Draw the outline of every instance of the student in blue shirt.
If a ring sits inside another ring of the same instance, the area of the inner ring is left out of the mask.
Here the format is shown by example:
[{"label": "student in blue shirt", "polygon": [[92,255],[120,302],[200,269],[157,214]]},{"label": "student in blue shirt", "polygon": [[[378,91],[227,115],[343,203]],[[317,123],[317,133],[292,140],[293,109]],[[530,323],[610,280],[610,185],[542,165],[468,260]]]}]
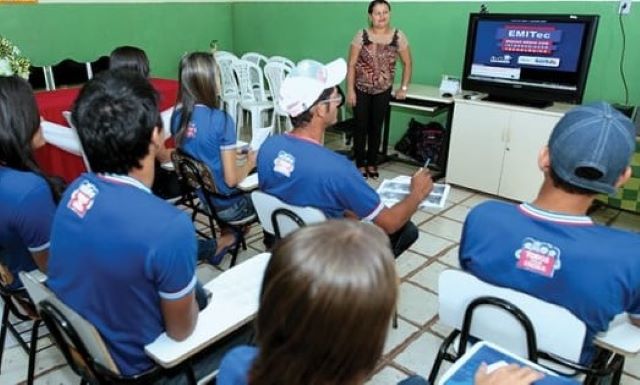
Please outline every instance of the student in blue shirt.
[{"label": "student in blue shirt", "polygon": [[[236,348],[224,357],[217,379],[217,385],[362,384],[367,379],[381,356],[398,295],[398,289],[394,258],[390,251],[388,240],[380,229],[373,225],[354,221],[341,220],[327,222],[302,228],[275,244],[272,256],[266,270],[260,297],[260,305],[256,322],[257,347],[246,346]],[[425,384],[423,380],[410,384]]]},{"label": "student in blue shirt", "polygon": [[412,176],[410,192],[407,197],[392,207],[385,207],[376,191],[367,184],[356,167],[347,158],[324,147],[321,143],[325,130],[336,122],[338,110],[344,101],[338,85],[346,76],[346,62],[341,58],[325,65],[311,60],[302,60],[291,72],[281,85],[278,103],[289,114],[294,128],[290,133],[269,137],[261,146],[258,157],[259,188],[263,191],[293,205],[319,208],[328,218],[342,218],[347,217],[375,223],[388,234],[394,255],[399,256],[418,239],[418,228],[410,220],[421,202],[429,193],[434,185],[427,170],[421,169]]},{"label": "student in blue shirt", "polygon": [[490,283],[518,290],[566,308],[586,324],[587,330],[580,362],[588,365],[594,358],[595,348],[592,341],[596,333],[606,330],[611,320],[620,313],[628,313],[633,324],[640,326],[640,234],[595,224],[586,214],[598,193],[613,194],[631,175],[630,161],[635,149],[636,129],[632,121],[603,101],[572,108],[554,127],[547,146],[541,150],[538,161],[544,180],[537,198],[531,203],[514,204],[494,201],[485,202],[475,207],[466,218],[460,245],[460,263],[462,268]]},{"label": "student in blue shirt", "polygon": [[[398,283],[393,256],[390,251],[388,240],[380,229],[373,225],[356,221],[332,220],[300,229],[276,244],[265,272],[256,324],[257,346],[243,346],[232,349],[223,359],[217,378],[217,385],[362,385],[370,377],[381,356],[398,297]],[[541,376],[529,369],[512,366],[503,369],[497,374],[486,374],[486,367],[481,367],[476,376],[476,385],[527,385]],[[402,385],[427,385],[426,380],[418,376],[412,376],[398,383]]]},{"label": "student in blue shirt", "polygon": [[50,230],[56,203],[61,191],[61,185],[44,176],[35,161],[33,153],[35,149],[45,144],[40,125],[40,119],[35,99],[31,88],[27,81],[17,76],[0,76],[0,283],[8,289],[19,289],[22,285],[18,276],[18,271],[29,271],[38,268],[45,273],[48,258]]},{"label": "student in blue shirt", "polygon": [[207,164],[213,174],[214,180],[219,193],[225,197],[214,197],[212,200],[218,215],[223,221],[233,221],[240,220],[254,214],[255,212],[248,194],[244,194],[236,188],[237,184],[244,179],[255,166],[255,153],[250,150],[243,165],[238,165],[237,160],[244,157],[237,149],[235,123],[228,114],[218,108],[218,95],[214,75],[217,69],[213,56],[209,53],[196,52],[187,55],[181,60],[179,73],[180,89],[178,98],[180,104],[173,115],[171,128],[179,148],[195,158]]},{"label": "student in blue shirt", "polygon": [[[94,325],[102,336],[121,373],[126,376],[137,375],[154,365],[143,348],[164,332],[172,339],[183,340],[193,332],[198,318],[198,306],[196,302],[196,239],[194,227],[186,213],[152,194],[150,190],[154,176],[154,159],[164,139],[160,128],[156,92],[146,79],[134,72],[120,70],[101,73],[83,87],[74,106],[72,116],[84,150],[92,168],[92,172],[81,175],[67,189],[56,212],[52,229],[48,286],[66,304]],[[196,376],[200,377],[216,368],[227,346],[236,343],[235,336],[208,349],[194,361]],[[171,379],[179,382],[182,374],[178,373]]]}]

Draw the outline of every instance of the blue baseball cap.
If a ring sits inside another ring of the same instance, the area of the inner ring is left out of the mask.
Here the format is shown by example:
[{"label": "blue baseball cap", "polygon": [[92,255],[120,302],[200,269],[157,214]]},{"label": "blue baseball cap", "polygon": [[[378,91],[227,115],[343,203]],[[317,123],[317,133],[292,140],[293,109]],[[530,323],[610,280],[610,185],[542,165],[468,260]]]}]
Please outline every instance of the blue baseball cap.
[{"label": "blue baseball cap", "polygon": [[636,128],[631,120],[607,103],[600,101],[576,107],[565,114],[553,129],[548,144],[552,169],[561,179],[571,184],[585,189],[611,195],[616,193],[615,183],[629,165],[635,149]]}]

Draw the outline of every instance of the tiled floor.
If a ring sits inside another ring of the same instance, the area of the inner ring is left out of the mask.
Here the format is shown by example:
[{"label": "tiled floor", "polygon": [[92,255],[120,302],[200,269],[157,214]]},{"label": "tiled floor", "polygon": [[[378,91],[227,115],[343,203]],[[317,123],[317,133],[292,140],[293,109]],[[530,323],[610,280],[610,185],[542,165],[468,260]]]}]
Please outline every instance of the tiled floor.
[{"label": "tiled floor", "polygon": [[[383,356],[368,385],[394,384],[413,372],[427,377],[441,341],[449,332],[447,327],[438,323],[437,310],[437,276],[444,269],[459,267],[457,259],[458,246],[463,222],[470,208],[491,197],[459,188],[453,188],[446,208],[441,211],[417,212],[412,219],[420,228],[420,236],[417,242],[397,260],[397,270],[401,277],[398,328],[390,330]],[[78,379],[69,369],[56,349],[52,348],[37,355],[37,384],[61,384],[78,383]],[[6,350],[0,378],[0,384],[13,384],[22,382],[26,375],[27,356],[16,346]],[[640,216],[620,212],[616,210],[602,209],[593,214],[596,219],[609,224],[640,231]],[[248,249],[239,256],[240,262],[263,251],[262,236],[259,226],[255,225],[250,231],[248,238]],[[640,385],[640,357],[627,361],[622,384],[627,385]],[[411,175],[416,169],[399,163],[389,163],[380,168],[383,177],[389,178],[400,174]],[[221,266],[222,271],[227,268],[229,261],[228,256]],[[380,182],[370,182],[375,186]]]}]

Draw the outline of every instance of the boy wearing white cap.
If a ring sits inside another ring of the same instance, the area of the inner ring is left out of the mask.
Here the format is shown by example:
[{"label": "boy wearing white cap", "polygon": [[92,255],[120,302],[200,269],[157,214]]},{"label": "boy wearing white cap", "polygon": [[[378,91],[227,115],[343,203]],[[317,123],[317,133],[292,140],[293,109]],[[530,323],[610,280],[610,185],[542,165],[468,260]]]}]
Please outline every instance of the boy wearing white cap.
[{"label": "boy wearing white cap", "polygon": [[541,150],[538,161],[545,178],[538,196],[533,202],[517,205],[492,201],[478,205],[469,213],[464,226],[459,255],[461,266],[483,280],[501,286],[513,288],[566,308],[586,324],[587,332],[580,362],[586,365],[595,358],[592,340],[596,333],[607,329],[610,321],[618,314],[627,312],[635,325],[640,326],[640,235],[595,224],[586,214],[597,193],[613,194],[631,175],[630,162],[635,146],[636,127],[629,119],[603,101],[573,108],[558,122],[551,135],[547,146]]},{"label": "boy wearing white cap", "polygon": [[310,60],[301,61],[291,72],[282,84],[278,101],[283,109],[289,113],[294,129],[289,133],[268,138],[258,152],[257,166],[261,190],[293,205],[317,207],[329,218],[353,217],[373,222],[389,234],[394,254],[396,258],[417,239],[418,231],[410,219],[417,209],[419,204],[431,191],[433,184],[427,171],[419,170],[412,178],[411,191],[407,198],[390,208],[386,208],[375,191],[364,180],[354,165],[343,156],[323,147],[321,141],[326,129],[336,122],[338,109],[345,99],[337,86],[346,77],[346,62],[341,58],[326,65]]}]

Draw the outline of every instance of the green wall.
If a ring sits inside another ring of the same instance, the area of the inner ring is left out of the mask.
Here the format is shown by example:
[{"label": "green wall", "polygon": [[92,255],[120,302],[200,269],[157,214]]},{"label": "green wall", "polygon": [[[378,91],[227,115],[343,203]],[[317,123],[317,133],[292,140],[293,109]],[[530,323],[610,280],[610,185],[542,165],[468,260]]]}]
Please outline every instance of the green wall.
[{"label": "green wall", "polygon": [[[346,57],[351,39],[356,30],[366,25],[366,1],[350,2],[271,2],[267,1],[219,3],[58,4],[0,5],[0,33],[15,42],[36,65],[53,64],[69,56],[80,61],[92,60],[119,45],[130,44],[144,48],[151,59],[153,76],[176,78],[178,60],[185,51],[206,50],[211,40],[219,40],[220,48],[240,54],[249,51],[256,51],[268,55],[283,55],[293,59],[312,58],[324,61],[340,56]],[[392,22],[407,33],[411,44],[414,61],[414,83],[438,84],[442,74],[460,75],[463,62],[468,13],[478,10],[480,2],[453,1],[439,2],[393,2]],[[625,102],[619,67],[621,40],[616,1],[556,2],[524,1],[487,2],[490,12],[508,12],[597,14],[601,16],[585,97],[586,101],[602,99],[612,102]],[[627,50],[625,66],[631,104],[640,104],[640,27],[640,9],[632,8],[631,14],[623,17],[627,38]],[[410,115],[398,110],[394,115],[392,141],[400,136]]]},{"label": "green wall", "polygon": [[[257,2],[245,3],[233,4],[233,38],[235,52],[257,51],[269,55],[283,55],[295,60],[309,57],[324,61],[340,56],[346,58],[350,42],[357,29],[366,26],[366,2]],[[468,13],[478,11],[481,2],[392,2],[392,23],[405,31],[410,41],[414,64],[413,82],[438,85],[442,74],[460,75],[463,66]],[[494,13],[505,12],[590,14],[601,15],[584,101],[602,99],[612,102],[624,102],[624,93],[619,68],[621,49],[621,36],[617,12],[618,2],[487,2],[489,11]],[[630,93],[629,104],[640,104],[640,9],[632,8],[631,13],[623,18],[627,39],[625,70]],[[394,110],[391,137],[393,143],[402,134],[411,115]]]},{"label": "green wall", "polygon": [[80,61],[90,61],[101,55],[107,54],[115,47],[126,44],[142,47],[149,55],[153,76],[176,78],[179,59],[183,53],[195,50],[208,50],[210,40],[218,39],[222,48],[230,49],[232,45],[231,3],[157,3],[153,4],[72,4],[0,5],[0,33],[17,44],[35,65],[54,64],[67,57]]}]

